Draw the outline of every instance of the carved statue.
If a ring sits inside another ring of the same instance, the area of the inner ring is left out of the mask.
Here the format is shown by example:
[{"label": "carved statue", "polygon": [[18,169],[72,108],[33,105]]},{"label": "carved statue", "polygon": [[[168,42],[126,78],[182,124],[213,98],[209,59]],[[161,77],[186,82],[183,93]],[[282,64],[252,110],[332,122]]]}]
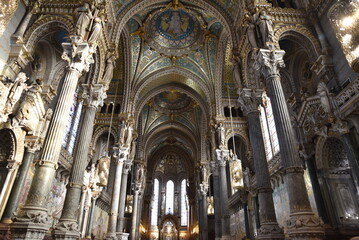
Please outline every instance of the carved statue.
[{"label": "carved statue", "polygon": [[91,45],[95,44],[99,38],[102,30],[102,23],[101,18],[97,17],[94,18],[94,23],[92,29],[91,28],[91,33],[88,39],[88,43]]},{"label": "carved statue", "polygon": [[21,97],[22,93],[27,90],[31,87],[26,84],[27,78],[25,73],[21,72],[20,72],[14,82],[9,91],[9,92],[5,106],[5,113],[7,114],[11,114],[15,105]]},{"label": "carved statue", "polygon": [[331,109],[330,94],[328,89],[325,83],[323,82],[318,83],[317,92],[320,98],[321,103],[326,113],[331,113]]},{"label": "carved statue", "polygon": [[127,131],[127,126],[124,120],[122,120],[120,124],[119,141],[120,145],[123,146],[125,144],[125,140]]},{"label": "carved statue", "polygon": [[258,44],[258,40],[256,30],[256,26],[255,21],[254,19],[256,15],[252,16],[251,16],[248,14],[245,15],[246,21],[248,26],[247,26],[246,30],[245,30],[248,41],[250,44],[252,48],[256,49],[259,47]]},{"label": "carved statue", "polygon": [[84,6],[78,9],[78,15],[79,13],[78,19],[76,25],[76,34],[82,37],[83,40],[85,37],[86,31],[88,31],[88,28],[90,24],[92,18],[93,18],[89,3],[85,3]]},{"label": "carved statue", "polygon": [[0,111],[6,110],[5,109],[5,105],[7,101],[7,97],[9,93],[10,88],[7,86],[1,81],[0,82]]},{"label": "carved statue", "polygon": [[111,53],[108,53],[107,56],[105,69],[102,81],[105,83],[110,83],[113,77],[113,73],[115,66],[116,63],[115,62],[116,57]]},{"label": "carved statue", "polygon": [[97,184],[98,186],[102,186],[103,187],[107,186],[109,173],[110,159],[109,157],[103,157],[99,159],[98,168],[98,173],[99,181]]},{"label": "carved statue", "polygon": [[268,43],[273,43],[274,41],[274,36],[273,23],[269,15],[268,16],[265,10],[262,10],[259,14],[259,16],[256,23],[258,27],[259,32],[261,37],[260,38],[262,42],[262,48],[269,48]]},{"label": "carved statue", "polygon": [[242,89],[243,87],[241,79],[241,61],[239,57],[240,56],[234,56],[233,59],[234,64],[233,67],[233,77],[238,86],[239,89]]},{"label": "carved statue", "polygon": [[218,127],[217,128],[218,138],[220,146],[225,146],[225,128],[223,127],[223,123],[219,123]]},{"label": "carved statue", "polygon": [[144,178],[144,168],[142,164],[138,164],[136,165],[135,174],[135,182],[137,183],[141,183],[143,178]]},{"label": "carved statue", "polygon": [[131,145],[132,137],[133,133],[133,129],[132,125],[130,125],[127,127],[127,131],[125,145],[126,147],[130,147]]}]

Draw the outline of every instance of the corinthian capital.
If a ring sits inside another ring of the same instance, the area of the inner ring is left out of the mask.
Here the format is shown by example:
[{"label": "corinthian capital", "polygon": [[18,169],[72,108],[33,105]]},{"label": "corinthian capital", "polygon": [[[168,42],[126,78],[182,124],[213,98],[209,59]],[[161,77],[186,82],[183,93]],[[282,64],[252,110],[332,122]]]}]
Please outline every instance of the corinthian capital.
[{"label": "corinthian capital", "polygon": [[104,99],[107,97],[105,87],[103,84],[82,84],[83,92],[82,97],[84,100],[86,105],[97,108],[97,107],[101,107],[103,104]]},{"label": "corinthian capital", "polygon": [[255,67],[257,71],[261,72],[261,73],[266,79],[272,76],[279,76],[279,69],[285,67],[285,64],[283,58],[285,51],[281,50],[274,50],[260,49],[257,54],[257,56],[255,62]]},{"label": "corinthian capital", "polygon": [[241,108],[246,115],[249,113],[258,111],[258,108],[259,106],[262,102],[262,96],[263,90],[257,89],[249,89],[245,88],[241,90],[240,91],[238,100],[241,106]]},{"label": "corinthian capital", "polygon": [[217,158],[219,166],[226,166],[226,164],[229,154],[229,150],[217,149],[216,150]]},{"label": "corinthian capital", "polygon": [[62,43],[62,44],[64,51],[61,58],[68,62],[68,67],[75,70],[80,74],[82,74],[82,71],[88,71],[91,64],[95,62],[92,55],[94,51],[93,49],[89,47],[88,43],[82,42],[81,37],[77,36],[70,36],[71,42],[67,43]]}]

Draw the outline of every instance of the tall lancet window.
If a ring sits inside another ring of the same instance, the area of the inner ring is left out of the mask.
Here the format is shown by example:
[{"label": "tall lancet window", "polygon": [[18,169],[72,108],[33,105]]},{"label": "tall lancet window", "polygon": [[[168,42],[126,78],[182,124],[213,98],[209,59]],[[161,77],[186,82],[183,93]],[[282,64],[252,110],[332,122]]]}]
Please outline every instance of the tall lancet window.
[{"label": "tall lancet window", "polygon": [[263,97],[263,106],[260,107],[261,117],[261,124],[265,147],[266,155],[268,161],[272,159],[279,151],[279,145],[277,133],[274,120],[272,108],[270,99],[265,95]]},{"label": "tall lancet window", "polygon": [[181,226],[187,226],[188,224],[188,203],[186,189],[187,186],[186,179],[183,179],[181,183]]},{"label": "tall lancet window", "polygon": [[168,214],[173,214],[174,202],[174,182],[170,180],[166,183],[166,196],[165,213]]},{"label": "tall lancet window", "polygon": [[158,213],[159,195],[159,183],[158,179],[155,179],[154,182],[153,199],[152,207],[151,212],[151,226],[157,226],[158,224]]},{"label": "tall lancet window", "polygon": [[68,150],[70,154],[72,154],[74,149],[76,138],[78,131],[80,120],[82,109],[82,101],[78,101],[77,96],[77,94],[75,94],[73,100],[72,99],[72,104],[68,118],[68,120],[66,126],[66,134],[63,143],[63,147]]}]

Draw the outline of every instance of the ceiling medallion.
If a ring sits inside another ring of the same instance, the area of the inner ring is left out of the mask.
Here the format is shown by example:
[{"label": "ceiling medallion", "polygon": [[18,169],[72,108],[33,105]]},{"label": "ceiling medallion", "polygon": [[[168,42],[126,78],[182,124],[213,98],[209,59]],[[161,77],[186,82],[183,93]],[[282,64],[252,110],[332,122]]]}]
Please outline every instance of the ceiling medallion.
[{"label": "ceiling medallion", "polygon": [[146,20],[145,27],[145,38],[151,48],[162,54],[169,56],[173,55],[178,56],[188,54],[192,51],[197,49],[203,44],[203,27],[205,24],[190,11],[185,9],[177,0],[175,3],[170,3],[166,8],[159,10],[153,14]]}]

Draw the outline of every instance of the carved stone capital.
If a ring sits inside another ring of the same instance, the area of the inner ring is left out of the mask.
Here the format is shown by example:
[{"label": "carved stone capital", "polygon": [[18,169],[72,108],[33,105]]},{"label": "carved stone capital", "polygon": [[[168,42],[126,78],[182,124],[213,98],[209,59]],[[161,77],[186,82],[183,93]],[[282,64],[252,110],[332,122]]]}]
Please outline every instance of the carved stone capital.
[{"label": "carved stone capital", "polygon": [[241,106],[241,108],[246,115],[252,112],[258,112],[258,108],[259,106],[262,102],[262,98],[263,90],[259,89],[246,89],[246,88],[239,91],[239,96],[238,100]]},{"label": "carved stone capital", "polygon": [[206,183],[201,183],[200,186],[199,193],[205,196],[206,196],[209,188],[209,185]]},{"label": "carved stone capital", "polygon": [[229,154],[229,150],[217,149],[216,150],[217,158],[219,166],[223,167],[226,166],[227,161]]},{"label": "carved stone capital", "polygon": [[286,67],[283,58],[285,51],[281,50],[274,50],[260,49],[257,54],[255,62],[255,69],[261,73],[265,79],[267,79],[272,76],[279,76],[280,74],[280,68]]},{"label": "carved stone capital", "polygon": [[105,98],[107,97],[106,92],[105,86],[102,84],[82,84],[83,94],[82,92],[82,97],[84,101],[85,105],[92,107],[97,108],[102,106]]},{"label": "carved stone capital", "polygon": [[128,174],[131,169],[132,165],[132,162],[130,161],[125,161],[123,167],[123,173],[124,173]]},{"label": "carved stone capital", "polygon": [[90,48],[88,44],[84,42],[82,42],[81,37],[77,36],[72,36],[70,37],[71,41],[72,42],[68,43],[67,42],[62,44],[64,51],[62,55],[62,59],[66,61],[67,61],[68,65],[69,68],[74,70],[78,72],[80,75],[84,71],[88,72],[90,64],[94,63],[94,60],[92,55],[94,51],[92,48]]}]

